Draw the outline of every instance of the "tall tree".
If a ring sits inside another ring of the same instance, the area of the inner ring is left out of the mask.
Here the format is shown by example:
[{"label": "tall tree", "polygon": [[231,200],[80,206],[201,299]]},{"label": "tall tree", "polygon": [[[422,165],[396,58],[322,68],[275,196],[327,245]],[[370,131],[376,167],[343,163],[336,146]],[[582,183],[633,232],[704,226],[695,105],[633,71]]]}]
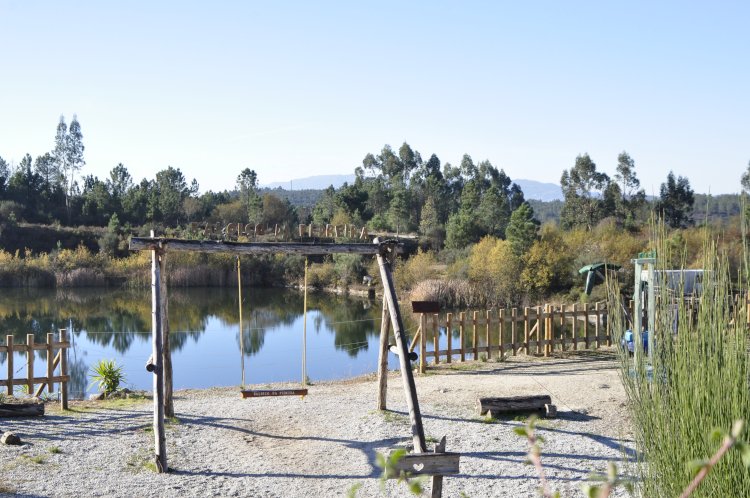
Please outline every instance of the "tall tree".
[{"label": "tall tree", "polygon": [[643,210],[646,204],[646,200],[645,191],[640,188],[640,182],[635,173],[635,163],[628,153],[624,151],[618,155],[618,163],[616,173],[614,177],[619,187],[620,195],[615,209],[618,220],[628,227],[634,227],[638,217],[638,213]]},{"label": "tall tree", "polygon": [[677,228],[684,228],[692,223],[692,210],[694,202],[694,194],[687,178],[680,176],[676,179],[674,174],[671,170],[667,177],[667,181],[660,186],[660,198],[657,204],[657,210],[662,216],[664,220],[670,227]]},{"label": "tall tree", "polygon": [[603,218],[609,214],[605,208],[604,193],[609,183],[609,178],[606,174],[597,171],[595,164],[588,154],[576,156],[575,165],[570,171],[564,170],[560,181],[565,201],[561,214],[561,224],[567,228],[581,226],[590,230]]},{"label": "tall tree", "polygon": [[8,181],[10,177],[10,169],[8,163],[0,156],[0,194],[4,193],[7,187]]},{"label": "tall tree", "polygon": [[263,203],[261,198],[258,193],[258,178],[256,172],[248,168],[244,168],[239,174],[236,183],[236,188],[240,194],[240,199],[246,208],[248,220],[253,223],[257,223],[261,222],[263,207]]},{"label": "tall tree", "polygon": [[534,217],[534,211],[528,203],[524,203],[512,212],[506,232],[506,236],[512,251],[517,257],[527,253],[537,239],[540,224]]}]

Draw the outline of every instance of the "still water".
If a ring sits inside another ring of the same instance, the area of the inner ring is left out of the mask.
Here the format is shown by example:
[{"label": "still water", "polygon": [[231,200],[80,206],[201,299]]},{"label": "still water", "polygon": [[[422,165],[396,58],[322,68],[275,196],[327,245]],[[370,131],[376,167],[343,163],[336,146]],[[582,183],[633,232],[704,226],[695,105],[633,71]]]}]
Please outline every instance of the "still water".
[{"label": "still water", "polygon": [[[221,288],[169,289],[169,318],[175,389],[240,385],[242,376],[241,362],[244,354],[246,384],[257,384],[301,380],[303,332],[303,294],[289,290],[247,288],[243,290],[243,352],[240,348],[238,296],[236,290]],[[149,290],[63,289],[0,289],[0,344],[4,345],[8,334],[14,335],[15,344],[26,343],[26,334],[34,333],[36,343],[46,342],[46,334],[70,326],[72,347],[69,351],[70,396],[79,398],[98,389],[91,385],[91,366],[102,359],[112,359],[123,368],[126,387],[148,390],[152,389],[152,376],[143,368],[151,352],[151,296]],[[307,375],[310,381],[347,378],[376,371],[380,323],[380,301],[311,292],[308,296],[307,332]],[[14,357],[14,378],[26,377],[26,354],[16,353]],[[46,351],[36,351],[34,366],[37,377],[46,372]],[[0,353],[0,378],[7,378],[7,353]],[[399,368],[397,358],[389,354],[389,369]],[[410,336],[415,325],[408,322],[405,326]]]}]

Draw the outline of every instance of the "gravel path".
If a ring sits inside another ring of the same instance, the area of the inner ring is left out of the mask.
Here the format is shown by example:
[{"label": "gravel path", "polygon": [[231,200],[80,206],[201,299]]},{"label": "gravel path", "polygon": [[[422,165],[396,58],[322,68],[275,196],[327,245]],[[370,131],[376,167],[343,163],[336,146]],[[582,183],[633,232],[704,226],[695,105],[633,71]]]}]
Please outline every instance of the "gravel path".
[{"label": "gravel path", "polygon": [[[376,381],[370,378],[312,385],[308,397],[241,399],[236,389],[222,388],[176,392],[175,405],[178,421],[167,427],[169,474],[157,474],[147,467],[153,442],[151,402],[104,403],[82,402],[70,405],[74,410],[64,415],[49,404],[46,417],[31,419],[0,419],[0,432],[10,430],[21,436],[24,446],[0,446],[1,491],[26,496],[207,496],[314,497],[345,496],[352,486],[361,486],[356,496],[410,496],[405,485],[390,480],[382,491],[375,455],[406,444],[411,438],[401,379],[395,371],[389,380],[388,412],[375,411]],[[448,364],[416,378],[428,446],[446,434],[448,451],[461,452],[461,474],[444,479],[444,497],[537,496],[538,482],[535,469],[526,463],[527,443],[511,430],[523,422],[511,419],[489,423],[476,414],[476,397],[550,393],[559,411],[557,419],[540,421],[539,434],[544,437],[542,458],[551,487],[565,496],[583,496],[580,489],[591,473],[604,471],[608,460],[620,461],[633,452],[623,390],[612,351],[576,353],[553,359],[514,357],[504,362]]]}]

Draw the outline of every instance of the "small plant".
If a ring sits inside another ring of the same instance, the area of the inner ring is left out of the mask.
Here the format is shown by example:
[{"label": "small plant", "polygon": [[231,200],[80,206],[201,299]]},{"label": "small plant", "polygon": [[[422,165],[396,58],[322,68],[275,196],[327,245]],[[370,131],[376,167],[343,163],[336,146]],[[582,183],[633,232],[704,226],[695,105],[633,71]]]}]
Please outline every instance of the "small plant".
[{"label": "small plant", "polygon": [[98,384],[99,390],[107,395],[111,394],[117,390],[121,382],[123,382],[125,378],[121,366],[117,366],[114,360],[100,360],[98,363],[91,367],[92,372],[93,372],[91,385]]},{"label": "small plant", "polygon": [[53,446],[48,448],[49,453],[54,454],[58,454],[62,453],[62,451],[59,447],[55,446]]},{"label": "small plant", "polygon": [[423,488],[424,476],[414,478],[409,473],[397,470],[397,464],[406,454],[406,450],[402,449],[394,450],[388,457],[380,453],[376,453],[376,465],[384,470],[381,477],[381,489],[384,489],[385,483],[389,478],[396,477],[399,483],[405,483],[411,493],[418,496],[423,494]]},{"label": "small plant", "polygon": [[43,464],[46,462],[46,458],[42,455],[38,455],[34,456],[24,456],[26,459],[36,464]]}]

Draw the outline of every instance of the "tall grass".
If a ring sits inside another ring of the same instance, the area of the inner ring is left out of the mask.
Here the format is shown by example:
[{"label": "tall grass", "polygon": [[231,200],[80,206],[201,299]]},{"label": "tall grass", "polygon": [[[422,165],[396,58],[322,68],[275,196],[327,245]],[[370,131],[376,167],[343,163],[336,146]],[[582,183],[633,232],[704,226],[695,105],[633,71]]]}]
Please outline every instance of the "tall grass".
[{"label": "tall grass", "polygon": [[[706,458],[715,452],[718,443],[710,440],[710,433],[716,428],[728,430],[736,419],[750,420],[750,384],[748,380],[748,329],[744,305],[733,307],[732,284],[725,255],[719,254],[715,243],[706,239],[703,254],[704,281],[702,298],[696,313],[691,316],[683,299],[670,299],[663,293],[657,305],[652,361],[645,354],[637,355],[637,361],[624,352],[621,356],[622,375],[634,424],[637,453],[638,490],[643,497],[676,496],[690,483],[692,475],[686,463],[697,459]],[[747,496],[750,492],[750,473],[742,464],[738,452],[729,452],[717,465],[693,496]],[[655,238],[660,261],[675,261],[662,231]],[[617,338],[629,326],[614,312],[613,329]],[[619,310],[619,296],[615,286],[611,286],[611,310]]]}]

